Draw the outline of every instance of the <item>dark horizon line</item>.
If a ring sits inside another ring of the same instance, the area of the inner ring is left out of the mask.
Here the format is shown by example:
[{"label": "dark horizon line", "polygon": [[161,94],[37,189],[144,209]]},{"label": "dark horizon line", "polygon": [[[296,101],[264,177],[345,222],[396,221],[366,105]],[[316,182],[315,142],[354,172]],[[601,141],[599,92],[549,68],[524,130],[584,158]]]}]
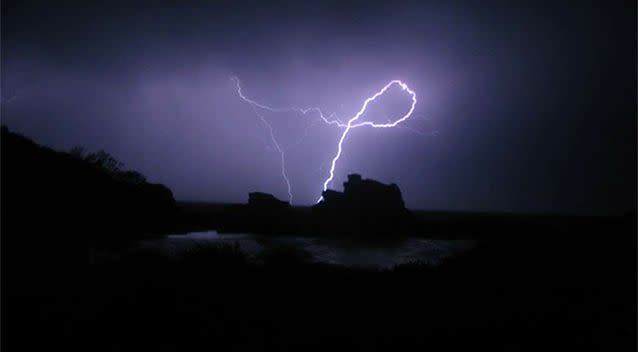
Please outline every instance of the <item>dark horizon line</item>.
[{"label": "dark horizon line", "polygon": [[[622,211],[596,212],[560,211],[531,211],[483,210],[456,210],[434,209],[412,208],[408,208],[408,211],[435,214],[449,214],[482,215],[489,215],[493,216],[497,215],[508,216],[543,216],[586,217],[621,217],[638,213],[636,208]],[[189,204],[214,205],[221,206],[246,205],[248,202],[230,202],[218,201],[198,200],[176,199],[177,204],[191,203]],[[306,204],[302,205],[298,204],[294,204],[290,207],[297,208],[310,208],[314,205]]]}]

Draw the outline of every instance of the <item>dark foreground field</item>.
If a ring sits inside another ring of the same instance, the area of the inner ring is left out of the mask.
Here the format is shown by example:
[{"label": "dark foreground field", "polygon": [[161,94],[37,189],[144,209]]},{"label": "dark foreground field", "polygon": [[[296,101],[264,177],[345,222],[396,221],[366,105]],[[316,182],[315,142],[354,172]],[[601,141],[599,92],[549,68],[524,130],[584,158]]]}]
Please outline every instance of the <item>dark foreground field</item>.
[{"label": "dark foreground field", "polygon": [[201,204],[177,205],[166,187],[149,184],[137,177],[132,180],[125,171],[96,167],[95,163],[42,148],[24,138],[2,130],[2,244],[2,351],[64,350],[69,351],[251,351],[358,350],[457,350],[526,351],[551,350],[636,351],[636,214],[612,217],[568,217],[490,214],[417,213],[412,233],[434,237],[471,237],[480,241],[473,250],[434,267],[413,263],[381,271],[346,268],[309,262],[307,256],[289,248],[275,248],[254,258],[244,254],[241,249],[231,246],[196,248],[178,258],[142,252],[116,262],[92,264],[90,248],[121,246],[121,242],[153,234],[214,228],[223,221],[223,206]]},{"label": "dark foreground field", "polygon": [[602,241],[591,236],[579,241],[546,240],[521,237],[515,241],[484,242],[467,255],[453,259],[436,269],[414,263],[385,271],[366,271],[306,263],[303,256],[285,249],[268,253],[257,259],[246,258],[240,250],[228,246],[196,249],[180,259],[171,259],[155,254],[140,254],[118,264],[64,268],[50,263],[40,263],[29,268],[4,263],[3,302],[3,348],[8,351],[47,349],[115,351],[160,350],[321,350],[343,348],[358,350],[462,350],[475,349],[536,351],[549,349],[554,350],[633,351],[636,347],[636,304],[635,237],[618,233],[614,240]]}]

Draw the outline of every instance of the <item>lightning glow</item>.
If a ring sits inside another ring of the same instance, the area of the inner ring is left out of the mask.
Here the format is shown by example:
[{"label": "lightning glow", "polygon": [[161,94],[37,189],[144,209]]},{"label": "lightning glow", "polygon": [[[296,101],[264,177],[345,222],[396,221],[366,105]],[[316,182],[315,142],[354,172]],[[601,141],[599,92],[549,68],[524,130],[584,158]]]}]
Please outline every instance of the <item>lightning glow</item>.
[{"label": "lightning glow", "polygon": [[[282,175],[288,187],[289,200],[292,204],[292,196],[291,185],[286,173],[285,166],[285,153],[277,141],[272,127],[257,110],[261,109],[273,112],[297,112],[306,115],[309,113],[317,113],[321,121],[329,125],[333,125],[344,129],[338,142],[336,155],[332,159],[328,178],[323,183],[323,191],[327,190],[334,177],[336,165],[343,152],[343,145],[346,138],[350,131],[355,128],[367,126],[374,128],[392,128],[397,126],[411,117],[415,109],[417,102],[416,93],[408,87],[408,85],[400,80],[393,80],[388,83],[381,89],[365,100],[360,110],[351,118],[345,124],[333,114],[326,117],[319,107],[304,108],[290,107],[277,108],[264,105],[247,97],[243,94],[239,79],[235,77],[230,78],[236,85],[237,93],[242,100],[250,104],[257,115],[270,131],[271,138],[281,157],[281,163]],[[381,123],[375,123],[371,121],[365,121],[356,123],[366,111],[369,104],[381,96],[389,89],[395,85],[399,86],[402,90],[407,92],[410,96],[412,102],[409,110],[402,116],[393,122]],[[310,126],[305,129],[304,136],[308,131]],[[320,197],[318,203],[324,198]]]},{"label": "lightning glow", "polygon": [[[409,88],[406,84],[399,80],[393,80],[372,96],[365,100],[360,110],[348,122],[345,129],[342,134],[338,144],[338,152],[332,160],[329,177],[323,182],[323,190],[326,191],[334,176],[334,170],[343,150],[343,144],[347,135],[351,129],[364,126],[370,126],[376,128],[391,128],[408,119],[412,115],[417,103],[416,93]],[[406,91],[410,94],[412,101],[411,107],[407,113],[395,121],[390,123],[380,124],[376,124],[370,121],[367,121],[356,124],[352,124],[359,119],[365,112],[369,103],[385,93],[389,88],[395,84],[400,86],[402,90]],[[319,203],[323,197],[320,197],[318,201]]]},{"label": "lightning glow", "polygon": [[326,117],[323,113],[321,109],[317,107],[302,108],[294,107],[272,107],[262,104],[247,97],[243,94],[239,79],[236,77],[231,77],[231,80],[236,83],[237,92],[241,99],[250,104],[254,107],[260,108],[268,111],[275,112],[297,112],[306,115],[313,112],[317,113],[321,120],[325,123],[329,125],[336,125],[340,127],[347,127],[337,118],[336,118],[334,113]]},{"label": "lightning glow", "polygon": [[259,113],[257,109],[253,105],[253,109],[262,122],[269,130],[272,142],[280,155],[281,161],[281,173],[284,180],[287,186],[287,190],[289,198],[289,203],[292,204],[293,197],[292,193],[291,184],[287,176],[285,164],[285,156],[284,152],[275,138],[275,134],[271,124]]}]

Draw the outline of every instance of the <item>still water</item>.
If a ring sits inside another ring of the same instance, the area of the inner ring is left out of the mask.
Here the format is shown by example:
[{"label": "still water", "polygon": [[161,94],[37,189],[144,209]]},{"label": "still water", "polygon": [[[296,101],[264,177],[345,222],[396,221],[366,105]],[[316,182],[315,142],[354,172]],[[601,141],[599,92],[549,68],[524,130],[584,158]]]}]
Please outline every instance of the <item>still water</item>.
[{"label": "still water", "polygon": [[137,243],[138,248],[146,250],[157,251],[173,256],[177,256],[189,249],[208,245],[229,244],[238,244],[243,252],[249,255],[258,255],[262,252],[277,247],[290,247],[306,253],[313,261],[355,267],[382,268],[389,268],[397,264],[417,261],[430,264],[436,265],[446,258],[467,251],[473,247],[473,241],[451,240],[433,240],[417,238],[410,238],[399,241],[373,244],[366,242],[328,238],[281,236],[263,236],[251,234],[220,234],[214,231],[194,232],[188,234],[172,235],[157,239],[141,241]]}]

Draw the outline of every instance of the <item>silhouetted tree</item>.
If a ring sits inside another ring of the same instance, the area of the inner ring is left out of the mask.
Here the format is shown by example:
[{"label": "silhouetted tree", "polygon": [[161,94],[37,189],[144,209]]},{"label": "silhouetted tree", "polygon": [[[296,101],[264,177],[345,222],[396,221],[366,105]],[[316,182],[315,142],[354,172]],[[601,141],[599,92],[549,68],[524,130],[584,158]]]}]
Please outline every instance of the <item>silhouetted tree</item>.
[{"label": "silhouetted tree", "polygon": [[92,153],[87,154],[85,149],[80,146],[75,146],[69,150],[68,154],[77,159],[82,160],[92,165],[104,170],[110,174],[115,178],[119,180],[135,184],[143,184],[147,182],[146,177],[142,174],[136,171],[130,170],[123,170],[124,164],[115,159],[112,155],[102,150]]},{"label": "silhouetted tree", "polygon": [[125,181],[136,184],[141,184],[146,183],[146,177],[140,173],[139,172],[128,170],[130,171],[125,171],[118,173],[118,178],[119,178]]},{"label": "silhouetted tree", "polygon": [[79,146],[75,146],[69,150],[69,154],[74,157],[78,159],[84,159],[85,157],[85,150],[83,147]]},{"label": "silhouetted tree", "polygon": [[84,160],[111,173],[116,173],[120,171],[124,166],[124,164],[120,162],[108,153],[102,150],[94,153],[88,154],[84,159]]}]

